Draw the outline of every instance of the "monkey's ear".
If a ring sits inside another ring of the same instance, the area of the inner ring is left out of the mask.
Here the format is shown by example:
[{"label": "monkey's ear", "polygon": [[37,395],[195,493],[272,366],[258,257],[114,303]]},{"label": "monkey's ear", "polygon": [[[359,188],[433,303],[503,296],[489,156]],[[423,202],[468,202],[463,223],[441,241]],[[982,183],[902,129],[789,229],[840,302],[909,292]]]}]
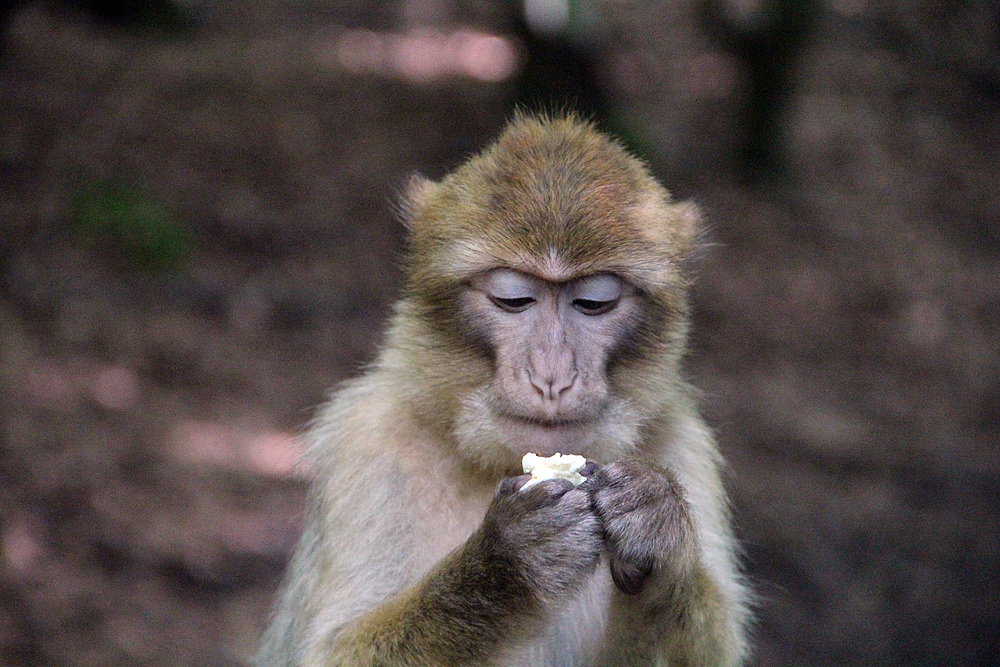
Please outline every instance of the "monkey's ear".
[{"label": "monkey's ear", "polygon": [[682,257],[686,257],[692,254],[697,248],[703,232],[703,217],[700,209],[694,202],[686,201],[671,204],[671,213],[674,218],[671,222],[676,234],[675,243]]},{"label": "monkey's ear", "polygon": [[430,193],[438,186],[435,182],[418,173],[413,173],[406,182],[405,191],[400,201],[399,210],[400,216],[407,229],[412,229],[416,220],[418,220],[425,206]]},{"label": "monkey's ear", "polygon": [[702,215],[697,205],[689,201],[679,202],[671,201],[669,195],[661,190],[654,190],[640,206],[639,214],[646,236],[673,257],[686,258],[696,249],[702,230]]}]

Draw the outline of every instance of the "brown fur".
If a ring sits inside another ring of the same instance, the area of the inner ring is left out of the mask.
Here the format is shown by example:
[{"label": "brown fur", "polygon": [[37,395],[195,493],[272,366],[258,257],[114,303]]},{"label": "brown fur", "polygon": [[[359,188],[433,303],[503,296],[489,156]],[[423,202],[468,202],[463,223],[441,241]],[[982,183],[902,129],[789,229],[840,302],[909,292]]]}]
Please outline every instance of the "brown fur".
[{"label": "brown fur", "polygon": [[[738,575],[718,452],[678,371],[688,328],[687,279],[680,265],[695,246],[700,214],[692,204],[678,203],[619,145],[575,118],[517,117],[494,144],[437,183],[415,178],[402,208],[410,234],[406,284],[379,357],[369,372],[338,390],[309,433],[315,476],[308,524],[256,663],[265,666],[530,664],[740,666],[745,656],[746,593]],[[517,385],[523,341],[505,344],[489,323],[502,316],[476,286],[475,278],[500,268],[536,278],[555,309],[578,278],[612,273],[629,286],[615,310],[605,319],[553,314],[559,332],[551,345],[615,335],[615,344],[593,350],[573,348],[574,362],[604,369],[606,380],[593,387],[585,369],[571,391],[594,394],[584,405],[586,427],[522,424],[527,434],[538,428],[605,467],[579,490],[548,481],[522,493],[501,479],[518,474],[519,457],[534,446],[518,439],[498,410],[536,400],[529,385]]]}]

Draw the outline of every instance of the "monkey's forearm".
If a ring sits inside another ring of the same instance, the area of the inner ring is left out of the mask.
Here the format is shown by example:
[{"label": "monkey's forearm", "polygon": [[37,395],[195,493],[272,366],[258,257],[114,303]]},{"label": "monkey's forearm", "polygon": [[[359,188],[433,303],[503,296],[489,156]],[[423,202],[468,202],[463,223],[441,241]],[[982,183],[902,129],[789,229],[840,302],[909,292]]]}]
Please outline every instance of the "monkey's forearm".
[{"label": "monkey's forearm", "polygon": [[521,627],[536,605],[536,597],[525,581],[516,562],[490,549],[488,539],[479,531],[459,550],[450,555],[412,589],[387,602],[346,628],[337,638],[325,663],[330,667],[453,665],[472,665],[484,663]]},{"label": "monkey's forearm", "polygon": [[747,613],[742,599],[734,599],[726,595],[720,583],[712,578],[707,568],[702,565],[697,568],[690,584],[691,588],[676,607],[678,614],[675,621],[662,628],[664,632],[659,641],[660,655],[668,655],[668,664],[683,664],[707,667],[737,667],[744,664],[746,653],[745,625]]},{"label": "monkey's forearm", "polygon": [[712,578],[703,564],[699,564],[685,581],[659,586],[658,590],[634,596],[618,592],[612,608],[612,621],[609,626],[618,630],[617,635],[609,641],[606,654],[600,664],[613,665],[644,665],[653,664],[688,665],[692,667],[737,667],[743,664],[746,652],[745,625],[746,612],[741,601],[727,599],[721,588]]}]

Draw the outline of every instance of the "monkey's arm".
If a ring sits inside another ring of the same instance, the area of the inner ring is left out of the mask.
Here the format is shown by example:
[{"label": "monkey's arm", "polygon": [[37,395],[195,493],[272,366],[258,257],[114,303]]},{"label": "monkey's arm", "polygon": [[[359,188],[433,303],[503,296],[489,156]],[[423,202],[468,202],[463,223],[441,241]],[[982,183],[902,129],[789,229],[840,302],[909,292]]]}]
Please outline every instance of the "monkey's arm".
[{"label": "monkey's arm", "polygon": [[658,598],[647,593],[630,595],[618,590],[614,591],[609,626],[614,632],[609,638],[600,665],[682,665],[694,667],[737,667],[744,664],[746,656],[746,642],[743,629],[745,615],[724,592],[707,568],[699,563],[689,581],[675,587],[668,596]]},{"label": "monkey's arm", "polygon": [[600,470],[596,479],[595,508],[604,526],[612,576],[617,590],[613,592],[609,640],[602,664],[623,665],[665,664],[704,667],[735,667],[742,664],[745,657],[744,625],[746,614],[741,586],[737,576],[727,523],[706,526],[698,523],[708,512],[696,510],[687,500],[685,490],[671,471],[645,462],[624,460]]},{"label": "monkey's arm", "polygon": [[336,638],[324,663],[331,666],[416,665],[460,665],[481,664],[515,633],[537,606],[535,593],[521,575],[518,563],[491,548],[489,536],[478,530],[465,545],[451,554],[413,588],[395,597],[345,628]]},{"label": "monkey's arm", "polygon": [[528,621],[550,603],[578,587],[598,561],[601,549],[600,526],[591,509],[589,495],[563,479],[543,482],[522,493],[517,491],[523,477],[504,481],[479,527],[464,544],[447,556],[412,587],[389,598],[336,629],[314,645],[305,664],[343,667],[366,666],[470,665],[487,663],[528,631]]}]

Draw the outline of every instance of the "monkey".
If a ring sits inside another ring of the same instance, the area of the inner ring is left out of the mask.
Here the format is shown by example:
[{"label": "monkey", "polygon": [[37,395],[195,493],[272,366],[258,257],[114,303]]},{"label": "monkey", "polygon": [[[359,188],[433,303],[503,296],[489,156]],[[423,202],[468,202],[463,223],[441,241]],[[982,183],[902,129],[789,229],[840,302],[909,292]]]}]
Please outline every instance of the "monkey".
[{"label": "monkey", "polygon": [[[313,475],[305,526],[254,663],[258,667],[478,665],[652,665],[728,667],[744,664],[748,654],[749,590],[742,577],[715,437],[698,412],[696,391],[684,378],[681,365],[689,327],[690,258],[700,245],[701,215],[696,203],[675,201],[641,160],[579,116],[517,113],[493,143],[438,181],[412,176],[400,209],[409,239],[402,262],[406,278],[376,358],[361,375],[341,385],[307,431],[307,456]],[[547,480],[524,490],[519,465],[525,452],[581,454],[588,459],[588,479],[578,487],[565,480]]]}]

